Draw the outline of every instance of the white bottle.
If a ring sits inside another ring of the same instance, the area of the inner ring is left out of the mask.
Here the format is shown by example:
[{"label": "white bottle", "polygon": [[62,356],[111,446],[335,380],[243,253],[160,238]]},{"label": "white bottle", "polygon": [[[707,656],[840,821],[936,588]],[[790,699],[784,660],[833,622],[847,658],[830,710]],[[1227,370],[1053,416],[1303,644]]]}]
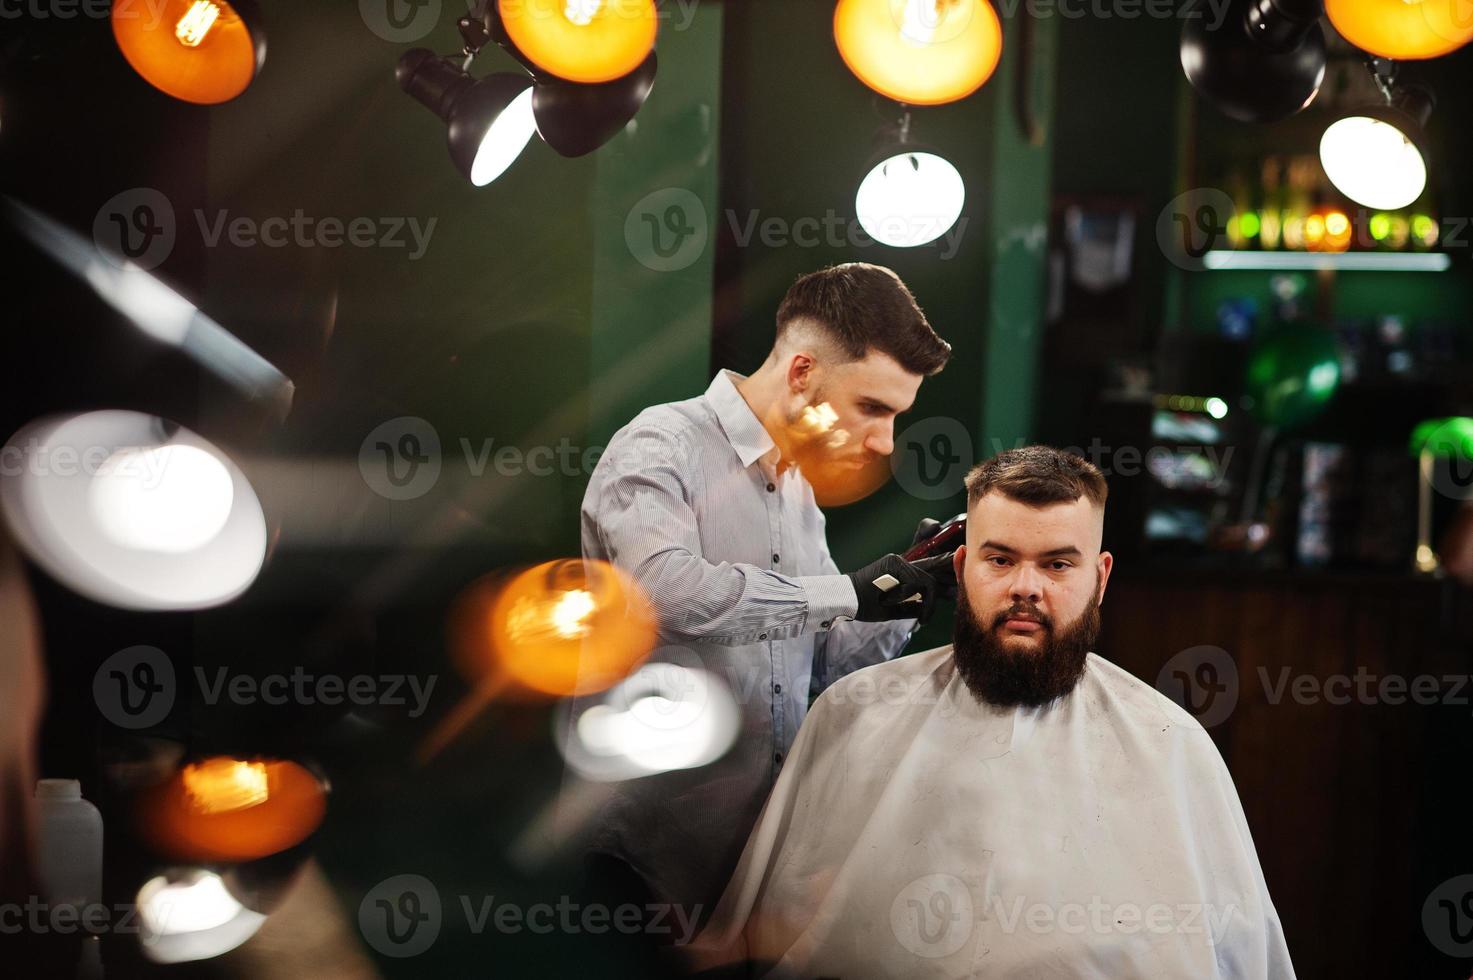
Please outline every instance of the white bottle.
[{"label": "white bottle", "polygon": [[103,822],[98,809],[82,797],[80,781],[67,779],[40,779],[35,794],[39,819],[39,874],[43,900],[50,906],[72,905],[80,912],[102,901]]}]

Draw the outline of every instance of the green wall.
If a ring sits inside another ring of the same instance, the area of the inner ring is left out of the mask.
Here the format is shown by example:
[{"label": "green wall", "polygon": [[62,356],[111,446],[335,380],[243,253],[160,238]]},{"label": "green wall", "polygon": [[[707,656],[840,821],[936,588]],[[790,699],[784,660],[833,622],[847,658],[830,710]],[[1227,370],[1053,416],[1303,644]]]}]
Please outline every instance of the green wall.
[{"label": "green wall", "polygon": [[[292,461],[263,460],[257,476],[269,515],[283,520],[281,543],[261,598],[332,594],[394,566],[392,584],[432,596],[482,568],[578,552],[578,508],[587,477],[580,450],[598,448],[641,407],[701,391],[709,358],[712,253],[708,245],[677,271],[655,271],[641,263],[625,232],[631,211],[652,190],[682,187],[705,212],[715,214],[722,8],[704,4],[664,23],[657,81],[634,123],[594,154],[566,160],[535,136],[519,159],[492,185],[476,189],[448,159],[444,123],[398,89],[394,62],[411,44],[392,44],[373,34],[352,4],[273,7],[270,58],[248,94],[211,114],[206,212],[261,218],[301,210],[310,217],[415,218],[434,227],[420,258],[401,248],[209,248],[207,308],[283,368],[298,384],[294,409],[285,426],[249,449]],[[387,500],[369,490],[356,471],[360,445],[374,427],[403,415],[424,418],[440,435],[443,470],[432,490],[413,500]],[[564,441],[580,451],[577,466],[550,476],[504,475],[477,457],[489,448],[557,446]],[[459,46],[449,3],[432,32],[413,44],[447,52]],[[513,60],[492,45],[480,54],[472,73],[516,70]],[[179,208],[180,234],[194,234],[194,218]]]}]

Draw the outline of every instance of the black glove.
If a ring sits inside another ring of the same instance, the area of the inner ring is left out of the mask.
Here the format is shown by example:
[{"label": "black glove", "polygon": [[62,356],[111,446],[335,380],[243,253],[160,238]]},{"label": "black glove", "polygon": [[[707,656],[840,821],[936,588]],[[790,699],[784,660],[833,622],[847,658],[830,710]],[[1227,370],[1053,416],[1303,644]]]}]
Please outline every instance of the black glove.
[{"label": "black glove", "polygon": [[917,618],[923,623],[929,620],[934,610],[935,599],[949,581],[954,590],[955,583],[950,555],[938,556],[911,563],[894,554],[889,554],[855,572],[847,574],[854,586],[858,602],[855,618],[861,621],[872,622]]}]

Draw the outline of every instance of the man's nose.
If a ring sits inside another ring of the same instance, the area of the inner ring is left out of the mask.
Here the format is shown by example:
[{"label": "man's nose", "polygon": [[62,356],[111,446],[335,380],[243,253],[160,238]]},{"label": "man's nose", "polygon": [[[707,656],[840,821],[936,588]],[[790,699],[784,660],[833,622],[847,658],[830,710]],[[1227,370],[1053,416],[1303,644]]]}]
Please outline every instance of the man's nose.
[{"label": "man's nose", "polygon": [[1024,601],[1035,604],[1043,598],[1044,576],[1029,563],[1020,563],[1016,565],[1010,588],[1010,596],[1013,601]]},{"label": "man's nose", "polygon": [[873,428],[864,443],[865,448],[874,453],[884,456],[890,455],[894,450],[893,435],[893,423],[885,422]]}]

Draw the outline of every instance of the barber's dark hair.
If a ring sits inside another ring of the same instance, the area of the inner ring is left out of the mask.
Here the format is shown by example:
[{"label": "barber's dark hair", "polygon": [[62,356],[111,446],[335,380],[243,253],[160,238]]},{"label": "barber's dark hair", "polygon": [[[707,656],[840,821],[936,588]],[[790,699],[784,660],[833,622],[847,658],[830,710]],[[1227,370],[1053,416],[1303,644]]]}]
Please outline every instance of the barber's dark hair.
[{"label": "barber's dark hair", "polygon": [[968,474],[965,481],[969,509],[986,494],[995,491],[1015,501],[1039,507],[1051,504],[1072,502],[1083,496],[1098,508],[1105,505],[1108,489],[1104,476],[1096,466],[1078,454],[1043,445],[1035,445],[1000,452],[995,456],[976,465]]},{"label": "barber's dark hair", "polygon": [[910,373],[927,376],[937,374],[949,359],[951,347],[935,333],[908,288],[892,270],[874,264],[855,262],[827,267],[800,277],[787,292],[777,311],[777,338],[780,342],[790,325],[800,322],[811,323],[831,339],[849,360],[860,360],[875,350],[890,356]]}]

